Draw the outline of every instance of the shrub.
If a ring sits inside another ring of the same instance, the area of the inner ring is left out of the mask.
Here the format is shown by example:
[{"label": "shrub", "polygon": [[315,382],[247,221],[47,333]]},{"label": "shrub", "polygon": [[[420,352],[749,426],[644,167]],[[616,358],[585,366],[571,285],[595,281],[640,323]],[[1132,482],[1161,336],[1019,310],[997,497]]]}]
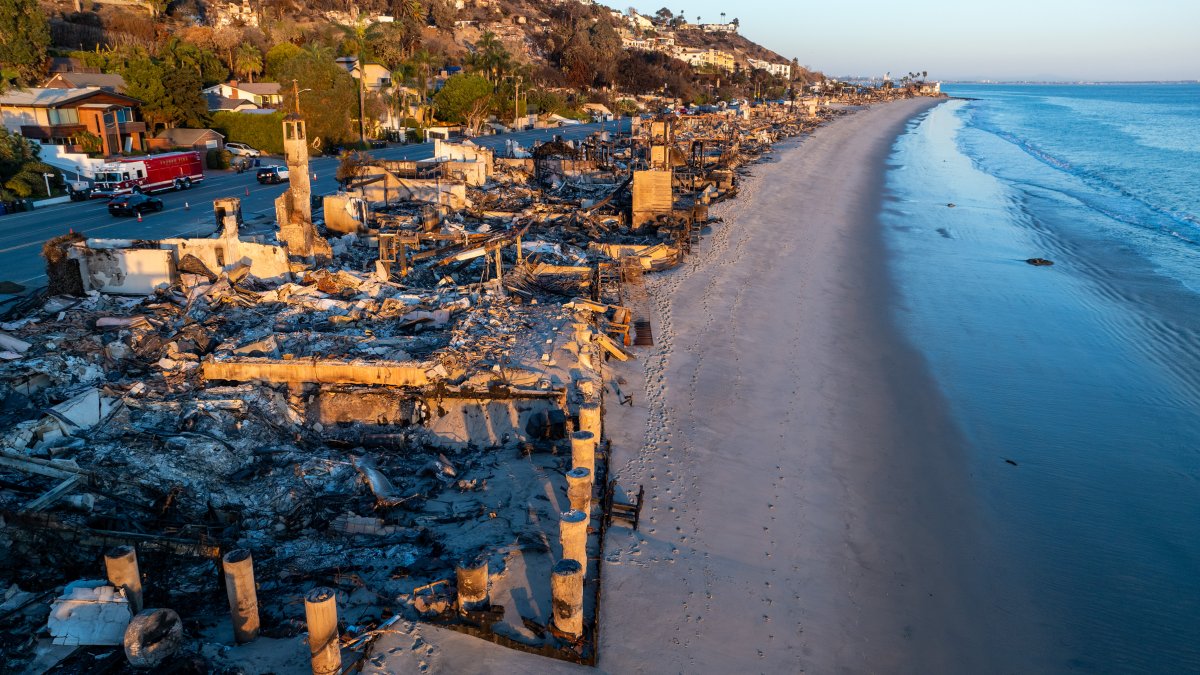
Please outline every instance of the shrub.
[{"label": "shrub", "polygon": [[221,111],[214,114],[212,128],[225,136],[227,142],[240,142],[267,153],[276,154],[283,154],[282,123],[284,114],[280,112],[268,114],[248,114],[226,111]]},{"label": "shrub", "polygon": [[212,148],[207,151],[206,158],[206,164],[209,169],[220,170],[229,169],[232,156],[229,151],[221,149]]}]

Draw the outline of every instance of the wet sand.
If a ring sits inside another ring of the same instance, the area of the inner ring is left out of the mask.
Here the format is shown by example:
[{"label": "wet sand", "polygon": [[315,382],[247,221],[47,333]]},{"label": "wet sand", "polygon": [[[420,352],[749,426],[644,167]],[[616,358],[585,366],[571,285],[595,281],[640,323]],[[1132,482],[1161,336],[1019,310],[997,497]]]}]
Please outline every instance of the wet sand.
[{"label": "wet sand", "polygon": [[613,467],[624,486],[645,485],[648,503],[640,534],[611,531],[606,566],[600,670],[611,672],[981,672],[1003,669],[1004,656],[988,646],[990,632],[1004,622],[990,616],[982,559],[988,558],[968,482],[964,446],[920,357],[900,338],[888,315],[895,296],[888,281],[879,222],[884,166],[893,143],[909,119],[938,103],[922,99],[877,106],[837,120],[802,142],[781,145],[768,164],[758,165],[739,198],[717,213],[725,218],[686,267],[653,281],[658,347],[643,359],[646,381],[641,409],[615,408],[605,422],[616,447]]}]

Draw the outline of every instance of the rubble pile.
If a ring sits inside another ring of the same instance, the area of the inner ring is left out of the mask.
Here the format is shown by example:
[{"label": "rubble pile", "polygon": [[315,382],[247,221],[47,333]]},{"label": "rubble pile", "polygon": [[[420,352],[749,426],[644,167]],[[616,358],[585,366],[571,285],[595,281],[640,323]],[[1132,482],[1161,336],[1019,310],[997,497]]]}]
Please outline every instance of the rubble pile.
[{"label": "rubble pile", "polygon": [[[133,242],[66,237],[46,245],[51,294],[40,303],[25,302],[0,320],[0,587],[0,639],[7,668],[19,671],[47,655],[47,643],[119,650],[121,627],[93,617],[131,617],[139,608],[167,608],[128,625],[158,626],[164,638],[154,663],[175,658],[218,671],[237,664],[228,623],[236,591],[220,574],[232,551],[252,553],[255,635],[289,639],[311,630],[313,586],[331,589],[346,630],[339,643],[363,659],[375,634],[401,617],[434,622],[514,647],[583,662],[595,659],[594,599],[578,599],[577,614],[560,618],[550,587],[599,593],[595,560],[562,566],[558,522],[583,508],[585,546],[603,546],[607,470],[599,417],[604,395],[603,360],[635,358],[635,345],[654,344],[642,275],[679,265],[712,222],[707,206],[735,195],[738,173],[781,139],[808,132],[838,110],[765,109],[754,114],[648,120],[631,134],[598,133],[580,144],[557,140],[525,151],[512,144],[502,158],[469,144],[438,144],[434,162],[368,165],[324,204],[324,238],[299,196],[280,197],[289,236],[245,236],[237,199],[217,200],[214,237]],[[137,593],[101,562],[115,546],[134,546]],[[131,661],[151,653],[145,630],[123,646]],[[566,472],[573,470],[586,489],[567,500]],[[467,602],[463,575],[483,570]],[[308,159],[289,155],[288,164],[304,169]]]}]

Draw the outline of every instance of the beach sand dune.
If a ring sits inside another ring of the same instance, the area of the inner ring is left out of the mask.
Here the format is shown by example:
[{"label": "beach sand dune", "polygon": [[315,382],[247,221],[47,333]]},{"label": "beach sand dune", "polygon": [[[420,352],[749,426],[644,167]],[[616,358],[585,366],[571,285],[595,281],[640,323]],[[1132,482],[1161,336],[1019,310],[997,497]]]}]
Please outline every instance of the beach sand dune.
[{"label": "beach sand dune", "polygon": [[974,568],[982,553],[959,439],[918,357],[897,337],[887,317],[890,298],[878,222],[884,162],[905,122],[938,102],[920,98],[883,105],[840,118],[801,142],[785,143],[746,181],[742,195],[719,212],[726,219],[685,266],[652,282],[659,345],[644,359],[645,399],[637,409],[610,407],[606,424],[615,440],[614,471],[623,486],[645,485],[648,504],[640,534],[611,530],[605,566],[601,670],[614,673],[719,672],[984,672],[1004,667],[986,645],[993,639]]}]

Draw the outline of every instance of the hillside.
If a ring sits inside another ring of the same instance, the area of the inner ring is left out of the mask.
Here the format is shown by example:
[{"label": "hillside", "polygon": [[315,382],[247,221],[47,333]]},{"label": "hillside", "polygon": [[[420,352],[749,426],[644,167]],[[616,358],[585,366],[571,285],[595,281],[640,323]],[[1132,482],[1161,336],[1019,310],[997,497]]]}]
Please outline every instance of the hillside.
[{"label": "hillside", "polygon": [[[464,60],[475,52],[485,32],[494,34],[516,62],[528,65],[534,77],[551,85],[621,84],[601,66],[599,80],[589,83],[571,75],[572,65],[590,56],[616,67],[631,42],[656,37],[674,41],[674,49],[715,50],[730,54],[738,70],[751,70],[748,59],[787,65],[790,61],[734,32],[708,32],[678,19],[624,15],[607,6],[574,0],[424,0],[371,0],[353,3],[342,0],[185,0],[136,2],[132,0],[41,0],[42,9],[50,20],[53,45],[61,49],[90,50],[107,47],[142,47],[152,52],[171,35],[218,52],[249,42],[264,52],[281,41],[303,45],[317,42],[333,46],[338,53],[346,51],[339,43],[346,37],[337,26],[391,22],[400,35],[400,53],[415,45],[450,63]],[[796,79],[812,80],[811,73],[797,72]],[[666,51],[667,56],[678,58],[679,54]]]},{"label": "hillside", "polygon": [[[278,108],[293,98],[279,88],[294,81],[312,132],[335,148],[383,135],[422,134],[427,126],[463,124],[478,132],[489,119],[501,125],[531,113],[585,119],[602,110],[625,113],[679,104],[711,104],[745,98],[784,98],[822,77],[741,36],[738,22],[693,25],[663,9],[652,18],[580,0],[381,0],[351,4],[343,0],[115,0],[9,0],[39,7],[50,30],[39,47],[32,39],[16,85],[41,85],[50,73],[83,70],[73,80],[94,72],[120,76],[121,92],[141,102],[138,113],[152,135],[173,127],[200,128],[211,126],[242,137],[257,137],[257,127],[236,111],[251,108]],[[270,89],[263,95],[251,93],[248,85]]]}]

